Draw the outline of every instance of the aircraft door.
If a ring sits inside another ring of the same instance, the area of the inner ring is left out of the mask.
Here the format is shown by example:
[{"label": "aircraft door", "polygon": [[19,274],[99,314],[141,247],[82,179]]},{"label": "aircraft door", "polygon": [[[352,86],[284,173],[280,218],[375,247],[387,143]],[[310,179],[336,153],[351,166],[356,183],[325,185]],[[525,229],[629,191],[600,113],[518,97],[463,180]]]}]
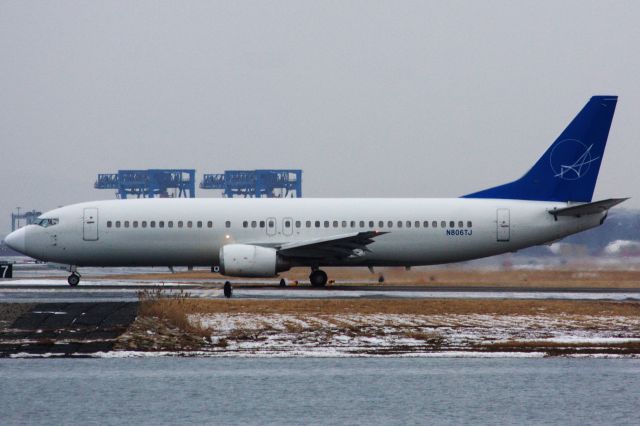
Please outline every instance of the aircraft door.
[{"label": "aircraft door", "polygon": [[272,217],[271,218],[267,218],[266,228],[266,232],[268,236],[273,236],[276,234],[277,228],[276,223],[276,219]]},{"label": "aircraft door", "polygon": [[506,208],[497,209],[497,242],[506,242],[510,241],[510,210]]},{"label": "aircraft door", "polygon": [[293,222],[292,218],[284,218],[282,221],[282,231],[285,236],[291,236],[293,233]]},{"label": "aircraft door", "polygon": [[86,241],[94,241],[98,240],[98,208],[84,208],[83,229],[83,239]]}]

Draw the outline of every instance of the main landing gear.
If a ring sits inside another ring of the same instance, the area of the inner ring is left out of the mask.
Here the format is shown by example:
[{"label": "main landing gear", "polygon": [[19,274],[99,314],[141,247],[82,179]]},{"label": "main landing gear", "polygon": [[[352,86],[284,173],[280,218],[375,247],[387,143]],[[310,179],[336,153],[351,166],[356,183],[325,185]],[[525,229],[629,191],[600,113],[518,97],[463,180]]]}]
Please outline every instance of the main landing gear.
[{"label": "main landing gear", "polygon": [[77,272],[73,272],[68,278],[68,284],[73,287],[77,286],[79,284],[80,280],[80,276]]},{"label": "main landing gear", "polygon": [[313,269],[309,277],[312,286],[315,287],[323,287],[327,284],[328,280],[328,276],[327,276],[326,272],[323,271],[319,269]]}]

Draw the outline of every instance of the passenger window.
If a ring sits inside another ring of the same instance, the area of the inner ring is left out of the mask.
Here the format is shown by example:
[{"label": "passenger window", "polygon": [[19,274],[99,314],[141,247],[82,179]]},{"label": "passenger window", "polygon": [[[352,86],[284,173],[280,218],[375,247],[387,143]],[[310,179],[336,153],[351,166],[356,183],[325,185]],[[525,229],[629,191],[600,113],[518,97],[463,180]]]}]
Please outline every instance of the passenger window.
[{"label": "passenger window", "polygon": [[375,224],[374,221],[369,221],[369,226],[370,228],[374,228]]},{"label": "passenger window", "polygon": [[406,226],[407,228],[411,228],[411,221],[406,221]]},{"label": "passenger window", "polygon": [[350,223],[350,227],[353,228],[357,227],[356,226],[356,222],[355,221],[351,221]]},{"label": "passenger window", "polygon": [[201,221],[197,221],[197,226],[198,228],[202,228],[203,222]]},{"label": "passenger window", "polygon": [[165,222],[163,221],[159,221],[159,228],[164,228]]},{"label": "passenger window", "polygon": [[284,224],[286,228],[290,228],[291,226],[291,222],[288,220],[287,219],[284,223]]},{"label": "passenger window", "polygon": [[464,225],[463,221],[459,221],[458,223],[458,227],[461,228],[465,227],[464,226]]},{"label": "passenger window", "polygon": [[225,227],[228,228],[232,227],[231,226],[231,222],[230,221],[226,221],[225,223]]},{"label": "passenger window", "polygon": [[420,226],[420,221],[415,221],[415,224],[414,224],[416,228],[419,228]]},{"label": "passenger window", "polygon": [[210,228],[214,227],[213,226],[213,222],[212,221],[208,221],[207,223],[207,227]]},{"label": "passenger window", "polygon": [[124,221],[124,226],[125,228],[129,228],[130,224],[130,222],[128,221]]},{"label": "passenger window", "polygon": [[116,221],[115,223],[115,227],[118,228],[122,227],[121,226],[121,222],[120,221]]},{"label": "passenger window", "polygon": [[329,227],[329,221],[324,221],[324,227],[327,228]]},{"label": "passenger window", "polygon": [[258,227],[257,226],[257,222],[256,221],[252,221],[251,223],[251,227],[254,228]]},{"label": "passenger window", "polygon": [[315,221],[315,227],[318,228],[320,227],[320,221]]},{"label": "passenger window", "polygon": [[423,227],[426,228],[430,227],[429,226],[429,222],[428,221],[424,221],[423,223]]},{"label": "passenger window", "polygon": [[299,220],[295,222],[295,227],[297,228],[301,228],[301,220],[300,222]]},{"label": "passenger window", "polygon": [[193,222],[192,221],[188,221],[187,223],[187,227],[190,228],[194,227],[193,226]]},{"label": "passenger window", "polygon": [[138,227],[138,221],[133,221],[133,227],[136,228]]},{"label": "passenger window", "polygon": [[392,228],[393,226],[393,221],[389,221],[388,220],[387,225],[388,228]]},{"label": "passenger window", "polygon": [[471,221],[467,221],[467,227],[471,228],[472,227],[472,223]]},{"label": "passenger window", "polygon": [[151,221],[150,223],[150,227],[153,228],[155,228],[156,223],[155,221]]},{"label": "passenger window", "polygon": [[178,221],[178,228],[182,228],[183,226],[183,221]]},{"label": "passenger window", "polygon": [[242,223],[243,228],[247,228],[248,226],[248,221],[243,221],[243,225]]},{"label": "passenger window", "polygon": [[346,228],[347,226],[347,221],[342,221],[342,228]]},{"label": "passenger window", "polygon": [[107,227],[110,228],[112,227],[112,221],[107,221]]},{"label": "passenger window", "polygon": [[168,228],[173,228],[173,221],[168,221]]},{"label": "passenger window", "polygon": [[451,221],[450,220],[449,225],[450,228],[454,228],[455,226],[455,221]]},{"label": "passenger window", "polygon": [[385,227],[384,226],[384,222],[383,221],[379,221],[378,223],[378,227],[381,228]]},{"label": "passenger window", "polygon": [[441,228],[446,228],[446,221],[441,221]]},{"label": "passenger window", "polygon": [[305,228],[310,228],[311,226],[311,221],[306,221],[305,226],[307,227]]},{"label": "passenger window", "polygon": [[275,222],[273,220],[269,220],[268,223],[268,227],[270,228],[274,228],[275,226]]},{"label": "passenger window", "polygon": [[437,221],[432,221],[432,226],[433,228],[437,228]]},{"label": "passenger window", "polygon": [[142,228],[146,228],[147,227],[147,223],[146,221],[142,221],[141,224]]},{"label": "passenger window", "polygon": [[333,227],[336,228],[339,226],[339,222],[337,221],[333,221]]},{"label": "passenger window", "polygon": [[260,228],[264,228],[265,226],[265,221],[261,221],[260,220],[259,225]]},{"label": "passenger window", "polygon": [[402,228],[403,224],[402,221],[398,221],[397,223],[397,227],[400,228]]},{"label": "passenger window", "polygon": [[366,227],[365,226],[365,222],[364,221],[360,221],[359,223],[359,227],[362,228]]}]

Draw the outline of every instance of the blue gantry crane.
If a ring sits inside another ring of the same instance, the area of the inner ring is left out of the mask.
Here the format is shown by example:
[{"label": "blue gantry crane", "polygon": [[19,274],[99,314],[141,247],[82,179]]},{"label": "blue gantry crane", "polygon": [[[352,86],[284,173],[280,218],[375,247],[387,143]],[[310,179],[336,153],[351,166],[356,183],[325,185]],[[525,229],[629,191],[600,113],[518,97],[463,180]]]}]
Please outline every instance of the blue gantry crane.
[{"label": "blue gantry crane", "polygon": [[130,196],[140,198],[151,198],[158,197],[162,198],[173,197],[195,198],[195,169],[149,169],[147,170],[120,170],[116,173],[104,174],[99,174],[94,186],[97,189],[115,189],[118,198],[125,199]]},{"label": "blue gantry crane", "polygon": [[204,174],[202,182],[200,184],[200,189],[212,189],[223,190],[223,197],[253,197],[282,198],[286,197],[297,198],[302,197],[302,170],[294,169],[260,169],[258,170],[228,170],[220,174]]}]

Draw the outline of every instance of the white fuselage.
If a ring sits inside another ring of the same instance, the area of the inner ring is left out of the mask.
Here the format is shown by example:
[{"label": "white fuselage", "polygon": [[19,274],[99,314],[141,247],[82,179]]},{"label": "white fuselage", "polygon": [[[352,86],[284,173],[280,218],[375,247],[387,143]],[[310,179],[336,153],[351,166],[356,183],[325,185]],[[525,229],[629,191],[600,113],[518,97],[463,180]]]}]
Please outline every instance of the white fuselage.
[{"label": "white fuselage", "polygon": [[313,266],[408,266],[446,263],[484,257],[550,242],[600,224],[606,213],[577,217],[560,216],[556,220],[549,210],[566,207],[568,203],[490,199],[304,199],[146,199],[95,201],[67,206],[42,214],[42,218],[57,219],[56,223],[49,226],[30,225],[25,228],[24,253],[44,261],[79,266],[218,266],[220,247],[232,243],[252,244],[276,248],[288,243],[306,241],[343,234],[373,230],[383,232],[365,250],[343,259],[333,258],[298,264]]}]

